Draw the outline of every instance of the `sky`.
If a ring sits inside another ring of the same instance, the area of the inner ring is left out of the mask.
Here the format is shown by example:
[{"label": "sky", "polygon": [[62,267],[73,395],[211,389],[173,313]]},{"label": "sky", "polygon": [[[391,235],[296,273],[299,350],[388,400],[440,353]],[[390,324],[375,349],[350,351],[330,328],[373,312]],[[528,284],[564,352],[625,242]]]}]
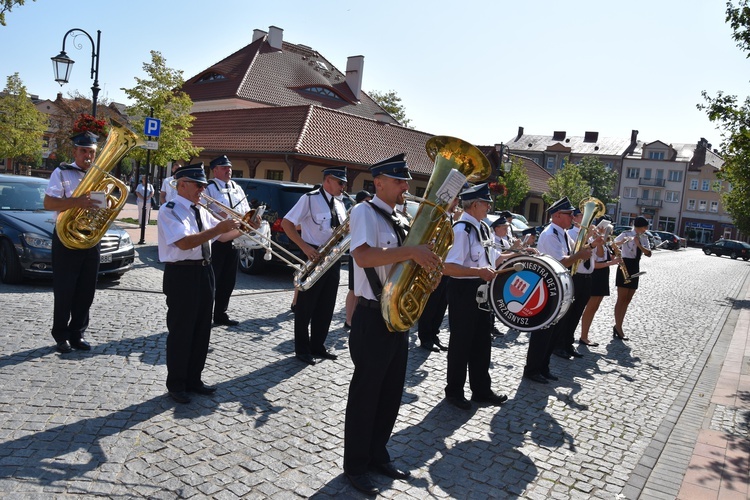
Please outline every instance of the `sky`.
[{"label": "sky", "polygon": [[0,75],[4,88],[7,77],[17,72],[29,93],[53,100],[58,92],[90,95],[91,44],[84,36],[77,39],[83,48],[75,49],[73,38],[66,39],[66,54],[76,61],[69,83],[62,87],[54,81],[51,59],[61,51],[64,32],[79,27],[96,39],[96,30],[101,30],[99,78],[100,98],[129,104],[121,88],[134,88],[136,76],[144,79],[143,64],[151,61],[150,50],[160,51],[170,68],[182,71],[186,80],[252,42],[253,29],[282,28],[285,41],[310,46],[343,72],[348,56],[364,55],[363,91],[397,92],[412,127],[431,134],[456,136],[479,146],[511,141],[522,126],[527,134],[548,135],[561,130],[574,137],[595,130],[602,137],[629,138],[633,129],[644,142],[693,143],[704,137],[717,148],[722,134],[695,105],[704,102],[700,91],[747,96],[750,62],[732,40],[730,27],[725,23],[725,0],[642,0],[616,1],[586,0],[462,0],[381,0],[377,2],[337,1],[162,0],[117,2],[101,0],[28,0],[5,15],[7,26],[0,26]]}]

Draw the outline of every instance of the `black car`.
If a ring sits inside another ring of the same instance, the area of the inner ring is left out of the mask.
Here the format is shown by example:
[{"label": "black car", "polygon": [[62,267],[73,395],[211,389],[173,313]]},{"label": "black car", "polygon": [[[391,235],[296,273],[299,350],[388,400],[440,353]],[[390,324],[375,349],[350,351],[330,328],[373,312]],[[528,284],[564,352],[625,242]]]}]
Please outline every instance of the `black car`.
[{"label": "black car", "polygon": [[[314,189],[314,185],[287,181],[280,181],[260,179],[238,178],[232,180],[244,190],[247,199],[252,209],[264,204],[266,208],[262,218],[269,223],[271,231],[271,239],[303,260],[307,260],[304,254],[286,235],[281,226],[281,221],[284,216],[304,194]],[[268,262],[264,260],[265,250],[261,249],[240,249],[240,270],[249,274],[258,274],[263,270]],[[274,256],[273,262],[280,262]]]},{"label": "black car", "polygon": [[663,248],[671,250],[678,250],[682,247],[681,238],[673,233],[665,231],[651,231],[660,237],[662,241],[660,248]]},{"label": "black car", "polygon": [[707,255],[715,254],[718,256],[727,255],[734,259],[741,258],[747,262],[750,258],[750,244],[739,241],[722,239],[712,243],[704,245],[703,252]]},{"label": "black car", "polygon": [[[44,193],[48,183],[47,179],[24,176],[0,175],[0,279],[3,283],[12,284],[21,282],[24,277],[35,278],[48,278],[52,276],[52,260],[51,256],[52,236],[56,212],[44,210],[43,203]],[[101,240],[101,261],[99,273],[120,276],[132,266],[135,254],[134,247],[128,233],[113,224]]]}]

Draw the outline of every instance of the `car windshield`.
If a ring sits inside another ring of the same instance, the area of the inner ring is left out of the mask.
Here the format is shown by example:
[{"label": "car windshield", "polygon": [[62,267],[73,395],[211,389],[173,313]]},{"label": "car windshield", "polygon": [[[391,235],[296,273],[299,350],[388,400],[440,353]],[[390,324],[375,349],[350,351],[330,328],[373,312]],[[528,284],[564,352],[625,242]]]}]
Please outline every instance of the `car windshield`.
[{"label": "car windshield", "polygon": [[43,202],[44,198],[45,184],[37,182],[15,182],[0,182],[0,210],[20,210],[29,211],[44,210]]}]

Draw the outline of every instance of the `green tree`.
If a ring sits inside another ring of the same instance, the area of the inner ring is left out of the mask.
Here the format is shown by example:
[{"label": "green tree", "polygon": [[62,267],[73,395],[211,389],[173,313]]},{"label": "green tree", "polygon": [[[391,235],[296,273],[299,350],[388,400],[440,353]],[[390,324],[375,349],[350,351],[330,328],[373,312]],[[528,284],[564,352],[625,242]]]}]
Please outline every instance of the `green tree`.
[{"label": "green tree", "polygon": [[[706,103],[697,105],[698,109],[705,111],[711,121],[716,123],[722,135],[721,153],[725,162],[717,176],[731,184],[732,190],[722,194],[722,201],[727,212],[731,214],[736,227],[744,233],[750,233],[750,98],[746,97],[742,101],[736,95],[727,95],[720,91],[713,98],[704,90],[702,95]],[[736,6],[731,1],[727,2],[726,20],[733,30],[733,38],[741,50],[748,52],[747,57],[750,57],[750,8],[747,0],[740,0]]]},{"label": "green tree", "polygon": [[[151,51],[151,63],[144,63],[143,68],[150,79],[135,78],[137,85],[130,89],[122,89],[128,97],[136,103],[126,111],[133,117],[132,125],[136,131],[143,130],[144,121],[153,108],[153,117],[161,119],[161,129],[158,141],[158,150],[151,151],[151,162],[156,165],[165,165],[172,160],[188,159],[199,155],[201,148],[194,147],[189,139],[192,134],[190,128],[194,119],[190,112],[193,103],[189,96],[180,89],[184,82],[181,70],[175,70],[167,67],[165,58],[157,51]],[[147,151],[137,147],[127,156],[141,163],[145,163]]]},{"label": "green tree", "polygon": [[0,158],[12,158],[14,162],[18,159],[25,160],[29,163],[38,165],[43,147],[44,135],[48,127],[48,120],[45,114],[37,110],[30,99],[18,73],[15,73],[7,78],[7,83],[4,92],[0,97]]},{"label": "green tree", "polygon": [[513,159],[510,171],[503,174],[498,180],[498,184],[504,185],[504,190],[494,196],[495,202],[495,210],[512,210],[521,204],[528,194],[530,189],[530,185],[528,175],[521,159]]},{"label": "green tree", "polygon": [[608,169],[599,159],[592,157],[584,157],[578,167],[579,172],[583,178],[589,185],[591,189],[591,195],[599,200],[606,205],[609,203],[616,203],[618,198],[612,195],[613,190],[617,181],[618,175],[616,171]]},{"label": "green tree", "polygon": [[[24,5],[25,0],[0,0],[0,25],[6,26],[5,13],[11,11],[13,7],[17,5],[20,6]],[[31,1],[37,1],[33,0]]]},{"label": "green tree", "polygon": [[591,187],[581,174],[578,164],[566,163],[566,166],[558,171],[548,182],[550,188],[549,192],[543,194],[543,198],[546,203],[551,204],[566,195],[574,207],[578,207],[581,200],[590,196]]},{"label": "green tree", "polygon": [[414,127],[409,127],[410,119],[406,118],[405,107],[401,104],[401,99],[393,89],[387,92],[371,91],[368,94],[377,104],[392,116],[404,127],[412,128]]}]

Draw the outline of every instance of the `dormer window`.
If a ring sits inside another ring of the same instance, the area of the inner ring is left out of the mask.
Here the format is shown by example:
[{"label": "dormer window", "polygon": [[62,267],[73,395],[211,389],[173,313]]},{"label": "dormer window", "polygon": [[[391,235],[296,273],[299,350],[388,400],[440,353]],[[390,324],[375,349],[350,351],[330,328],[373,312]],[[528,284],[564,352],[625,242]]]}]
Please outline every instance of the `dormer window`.
[{"label": "dormer window", "polygon": [[199,79],[197,83],[205,82],[218,81],[226,79],[226,77],[217,73],[213,72],[204,75]]},{"label": "dormer window", "polygon": [[338,100],[344,100],[330,89],[325,87],[314,86],[316,87],[307,87],[301,90],[308,92],[319,95]]}]

